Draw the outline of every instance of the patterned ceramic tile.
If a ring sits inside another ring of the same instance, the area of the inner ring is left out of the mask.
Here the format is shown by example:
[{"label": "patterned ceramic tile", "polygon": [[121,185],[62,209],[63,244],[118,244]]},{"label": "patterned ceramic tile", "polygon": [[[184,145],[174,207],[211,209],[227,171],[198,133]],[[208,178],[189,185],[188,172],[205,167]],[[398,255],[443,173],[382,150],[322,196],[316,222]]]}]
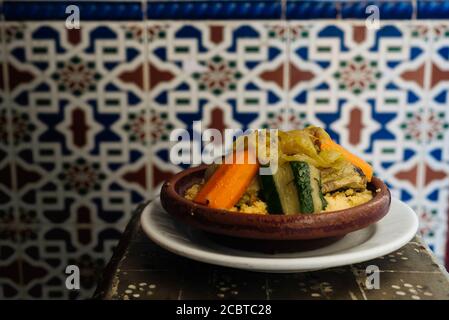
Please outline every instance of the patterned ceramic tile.
[{"label": "patterned ceramic tile", "polygon": [[296,116],[306,116],[307,122],[327,128],[332,137],[354,153],[361,155],[373,164],[376,173],[390,185],[394,195],[406,201],[414,207],[419,209],[418,166],[422,145],[419,139],[419,128],[414,128],[412,118],[424,108],[423,71],[428,53],[426,39],[414,34],[414,30],[426,23],[414,24],[407,22],[382,25],[379,30],[368,30],[363,23],[326,23],[291,23],[290,62],[292,66],[290,78],[295,80],[290,84],[289,107]]},{"label": "patterned ceramic tile", "polygon": [[[11,204],[11,196],[10,189],[12,189],[11,182],[10,152],[9,151],[11,138],[8,129],[10,125],[10,115],[7,106],[7,101],[4,74],[4,54],[3,46],[0,47],[0,58],[1,62],[0,67],[0,177],[1,175],[0,184],[0,224],[6,222],[3,217],[7,214],[8,209]],[[4,29],[2,24],[0,27],[0,42],[2,41]]]},{"label": "patterned ceramic tile", "polygon": [[194,22],[184,23],[162,21],[147,23],[149,42],[148,54],[150,83],[149,94],[150,107],[153,113],[151,130],[154,173],[153,182],[155,189],[170,174],[181,169],[168,161],[170,144],[168,138],[171,128],[184,128],[193,133],[193,121],[202,120],[203,129],[214,128],[222,131],[226,128],[242,129],[272,126],[278,126],[278,119],[285,105],[285,80],[286,44],[280,36],[286,31],[285,24],[274,22]]},{"label": "patterned ceramic tile", "polygon": [[[20,297],[21,278],[20,269],[20,261],[19,257],[20,249],[19,243],[17,238],[18,220],[14,213],[13,198],[14,196],[12,182],[12,170],[11,139],[10,131],[11,115],[8,106],[7,86],[8,84],[5,78],[6,69],[3,46],[1,44],[0,49],[0,299],[9,298],[11,299]],[[5,29],[1,23],[0,28],[0,42],[3,42]]]},{"label": "patterned ceramic tile", "polygon": [[80,210],[86,210],[92,222],[114,223],[127,220],[123,212],[128,212],[131,207],[144,199],[147,188],[145,177],[136,177],[134,172],[145,164],[146,146],[140,141],[145,139],[145,123],[137,124],[135,115],[146,111],[143,90],[134,83],[142,82],[142,76],[134,71],[143,63],[142,44],[136,36],[136,32],[141,26],[137,23],[110,24],[84,23],[80,31],[66,29],[61,22],[19,25],[12,23],[6,25],[10,38],[7,45],[12,106],[13,134],[17,171],[16,180],[20,204],[26,212],[36,210],[36,222],[45,223],[75,222],[75,218]]},{"label": "patterned ceramic tile", "polygon": [[79,9],[82,21],[118,21],[123,20],[128,21],[133,20],[138,21],[143,18],[142,1],[134,1],[132,0],[120,2],[116,1],[73,1],[69,3],[65,1],[46,1],[34,0],[28,1],[6,0],[2,0],[2,12],[6,20],[11,21],[42,21],[57,20],[61,21],[65,20],[68,16],[66,9],[69,5],[76,5]]},{"label": "patterned ceramic tile", "polygon": [[[120,237],[123,225],[105,226],[80,224],[76,225],[45,225],[27,229],[26,238],[22,245],[21,263],[24,269],[23,285],[21,289],[26,297],[49,299],[50,298],[87,298],[91,297],[100,273],[108,261],[117,242]],[[80,269],[80,282],[82,290],[68,291],[65,286],[66,276],[65,271],[67,265],[77,265]]]},{"label": "patterned ceramic tile", "polygon": [[[20,258],[21,248],[19,243],[17,227],[14,220],[12,207],[2,206],[0,229],[0,299],[15,299],[21,297],[21,293],[22,283],[20,269],[21,271],[21,263]],[[6,217],[5,212],[8,216]]]},{"label": "patterned ceramic tile", "polygon": [[[103,268],[109,259],[125,225],[120,223],[112,226],[83,223],[74,224],[0,225],[0,297],[8,299],[25,298],[51,299],[55,298],[60,299],[90,298],[96,285],[97,280]],[[68,265],[77,265],[80,269],[80,276],[81,290],[70,291],[66,289],[65,284],[66,275],[65,270]]]},{"label": "patterned ceramic tile", "polygon": [[419,214],[421,222],[420,232],[440,259],[444,259],[447,229],[448,193],[448,166],[443,155],[447,154],[449,118],[446,109],[447,50],[445,41],[447,25],[425,22],[400,22],[383,24],[378,31],[368,31],[363,23],[293,23],[291,27],[290,64],[296,68],[290,78],[302,79],[297,83],[290,84],[289,108],[298,116],[303,117],[310,123],[325,127],[343,146],[369,160],[373,165],[377,174],[389,184],[393,195],[410,204]]},{"label": "patterned ceramic tile", "polygon": [[[62,225],[74,235],[80,224],[84,226],[84,234],[91,233],[88,239],[73,239],[74,247],[84,248],[101,235],[94,229],[111,228],[116,231],[111,240],[116,241],[134,207],[145,199],[150,192],[147,176],[143,173],[148,165],[146,121],[147,106],[141,84],[145,81],[138,68],[143,64],[143,50],[142,23],[108,23],[84,22],[80,30],[67,30],[62,22],[36,23],[6,23],[7,61],[9,75],[10,103],[15,173],[12,177],[15,188],[13,205],[15,214],[22,228],[38,229],[42,227]],[[37,289],[31,293],[32,288],[26,283],[25,295],[50,297],[49,293]],[[112,251],[108,248],[101,252],[105,261]],[[43,242],[35,242],[36,250],[45,250]],[[29,265],[38,265],[41,260],[28,258]],[[54,271],[50,266],[42,266],[49,275]]]},{"label": "patterned ceramic tile", "polygon": [[[217,0],[195,1],[185,0],[163,1],[148,0],[146,3],[146,15],[149,20],[230,20],[253,20],[280,19],[284,3],[280,0],[251,0],[247,1],[237,0]],[[316,13],[317,10],[309,9],[307,13]]]},{"label": "patterned ceramic tile", "polygon": [[447,251],[449,247],[447,243],[448,220],[449,208],[448,204],[449,200],[449,115],[447,93],[449,86],[449,24],[436,22],[430,25],[428,36],[432,38],[431,58],[429,62],[430,71],[427,81],[427,91],[429,92],[428,107],[424,116],[425,120],[422,130],[426,146],[426,151],[424,164],[425,168],[425,181],[423,190],[424,200],[424,210],[421,218],[422,232],[426,241],[439,257],[443,258],[446,252],[446,262],[449,262]]}]

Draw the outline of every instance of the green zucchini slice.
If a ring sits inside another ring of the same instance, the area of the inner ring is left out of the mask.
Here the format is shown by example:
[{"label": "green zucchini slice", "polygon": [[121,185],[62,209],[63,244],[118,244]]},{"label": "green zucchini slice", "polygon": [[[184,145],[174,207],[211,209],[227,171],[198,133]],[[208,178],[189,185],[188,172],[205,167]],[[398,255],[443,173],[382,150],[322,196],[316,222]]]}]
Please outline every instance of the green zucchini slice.
[{"label": "green zucchini slice", "polygon": [[269,175],[260,175],[260,183],[263,195],[267,204],[269,214],[282,214],[291,215],[300,213],[300,206],[297,192],[291,167],[288,163],[279,166],[275,174]]},{"label": "green zucchini slice", "polygon": [[301,213],[313,213],[322,211],[326,207],[326,202],[321,191],[320,171],[314,166],[302,161],[290,162],[299,199]]}]

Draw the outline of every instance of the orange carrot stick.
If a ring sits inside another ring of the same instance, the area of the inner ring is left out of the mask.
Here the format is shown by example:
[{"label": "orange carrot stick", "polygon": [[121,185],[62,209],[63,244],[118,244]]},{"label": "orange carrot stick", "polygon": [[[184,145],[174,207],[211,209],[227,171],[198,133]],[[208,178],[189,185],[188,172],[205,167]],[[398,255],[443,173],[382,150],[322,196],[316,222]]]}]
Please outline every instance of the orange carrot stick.
[{"label": "orange carrot stick", "polygon": [[259,169],[259,164],[253,164],[247,163],[248,155],[248,151],[244,151],[243,159],[245,159],[244,163],[221,164],[219,167],[202,188],[194,199],[195,202],[207,205],[212,208],[229,209],[235,205],[243,195]]},{"label": "orange carrot stick", "polygon": [[364,160],[353,154],[340,145],[329,139],[321,140],[321,150],[334,150],[340,152],[343,156],[343,157],[362,170],[366,177],[368,181],[371,181],[373,174],[373,168],[366,162]]}]

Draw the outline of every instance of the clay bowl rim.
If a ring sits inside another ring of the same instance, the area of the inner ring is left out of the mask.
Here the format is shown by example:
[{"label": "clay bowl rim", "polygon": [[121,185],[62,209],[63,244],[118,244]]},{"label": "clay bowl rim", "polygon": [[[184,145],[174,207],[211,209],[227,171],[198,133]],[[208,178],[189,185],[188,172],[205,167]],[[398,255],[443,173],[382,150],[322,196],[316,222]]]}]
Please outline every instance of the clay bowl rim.
[{"label": "clay bowl rim", "polygon": [[[199,171],[205,170],[208,166],[206,163],[198,166],[186,169],[170,177],[163,185],[161,191],[161,198],[163,193],[167,193],[167,196],[193,209],[202,209],[206,212],[213,214],[226,214],[231,215],[236,219],[250,216],[259,222],[282,222],[287,223],[296,222],[300,222],[304,220],[313,220],[318,217],[326,217],[324,221],[333,221],[336,217],[341,218],[342,215],[353,216],[351,213],[363,207],[367,208],[379,204],[384,201],[383,197],[388,197],[389,207],[391,203],[391,195],[389,190],[383,181],[376,177],[373,177],[369,185],[375,187],[370,189],[373,193],[373,198],[367,202],[357,206],[341,210],[308,214],[287,215],[283,214],[271,214],[249,213],[244,213],[222,209],[216,209],[208,207],[205,205],[199,204],[187,199],[176,191],[176,184],[187,176],[197,173]],[[388,209],[387,212],[371,223],[373,223],[379,220],[388,213]],[[379,189],[381,190],[379,192],[375,191]],[[177,217],[179,215],[172,214]]]}]

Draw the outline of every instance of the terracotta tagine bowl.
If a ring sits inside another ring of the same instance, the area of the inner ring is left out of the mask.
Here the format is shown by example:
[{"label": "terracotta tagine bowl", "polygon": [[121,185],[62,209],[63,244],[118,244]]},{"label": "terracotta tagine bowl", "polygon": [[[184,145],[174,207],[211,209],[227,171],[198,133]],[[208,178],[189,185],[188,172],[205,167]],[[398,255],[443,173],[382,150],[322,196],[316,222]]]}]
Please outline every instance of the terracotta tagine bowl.
[{"label": "terracotta tagine bowl", "polygon": [[161,190],[161,203],[165,210],[179,220],[194,227],[213,234],[242,238],[268,240],[298,240],[332,238],[339,238],[349,233],[366,227],[378,221],[388,213],[391,201],[391,196],[387,187],[380,179],[373,177],[372,181],[368,184],[368,188],[373,191],[373,199],[362,205],[343,210],[323,213],[291,215],[265,215],[241,213],[218,209],[213,209],[186,199],[182,196],[188,188],[202,180],[207,166],[203,165],[187,169],[175,175],[166,181]]}]

